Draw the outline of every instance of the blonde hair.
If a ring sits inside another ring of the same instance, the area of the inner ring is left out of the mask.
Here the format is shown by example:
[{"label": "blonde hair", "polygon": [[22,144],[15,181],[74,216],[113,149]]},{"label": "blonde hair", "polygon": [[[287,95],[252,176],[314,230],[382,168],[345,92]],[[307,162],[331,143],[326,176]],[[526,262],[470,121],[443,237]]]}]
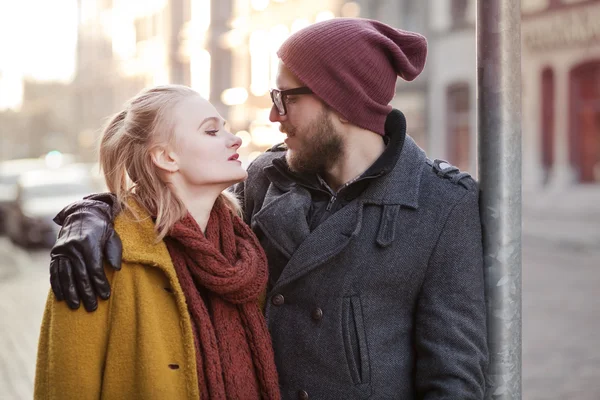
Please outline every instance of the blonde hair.
[{"label": "blonde hair", "polygon": [[[158,168],[151,159],[151,151],[157,144],[174,142],[174,123],[171,117],[173,106],[186,97],[198,96],[197,92],[185,86],[177,85],[163,85],[144,90],[127,102],[125,109],[113,116],[103,130],[99,153],[99,160],[108,189],[115,194],[122,208],[136,214],[128,204],[128,200],[132,198],[151,215],[156,218],[155,227],[158,241],[163,240],[175,223],[187,215],[187,209],[181,200],[167,184],[161,179]],[[225,191],[218,197],[234,212],[241,216],[241,208],[237,199],[232,193]]]}]

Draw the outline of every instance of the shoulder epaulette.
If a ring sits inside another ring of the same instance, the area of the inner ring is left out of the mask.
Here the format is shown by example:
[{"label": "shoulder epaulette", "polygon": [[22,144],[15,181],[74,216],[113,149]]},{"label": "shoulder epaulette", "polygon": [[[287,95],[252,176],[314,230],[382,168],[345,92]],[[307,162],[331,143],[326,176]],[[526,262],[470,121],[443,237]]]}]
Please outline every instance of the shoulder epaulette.
[{"label": "shoulder epaulette", "polygon": [[450,181],[455,184],[459,184],[469,190],[475,188],[476,184],[475,180],[471,176],[468,172],[461,172],[457,167],[452,165],[444,160],[437,159],[432,161],[427,158],[427,164],[431,166],[434,173],[439,177]]}]

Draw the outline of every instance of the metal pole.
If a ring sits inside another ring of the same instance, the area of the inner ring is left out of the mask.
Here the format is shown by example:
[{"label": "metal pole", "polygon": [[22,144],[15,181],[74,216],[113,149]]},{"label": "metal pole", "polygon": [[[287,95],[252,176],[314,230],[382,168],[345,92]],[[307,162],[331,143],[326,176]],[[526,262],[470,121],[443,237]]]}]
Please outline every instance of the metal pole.
[{"label": "metal pole", "polygon": [[486,399],[521,399],[521,181],[521,69],[520,0],[478,0],[477,34],[478,106],[478,168],[481,195],[480,210],[482,219],[485,269],[486,295],[490,365],[486,375],[487,383]]}]

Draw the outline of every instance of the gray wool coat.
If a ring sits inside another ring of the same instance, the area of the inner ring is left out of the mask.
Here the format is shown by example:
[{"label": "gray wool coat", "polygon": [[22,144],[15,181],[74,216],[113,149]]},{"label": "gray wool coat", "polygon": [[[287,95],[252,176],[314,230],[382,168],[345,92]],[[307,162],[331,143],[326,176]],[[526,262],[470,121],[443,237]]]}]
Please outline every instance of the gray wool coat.
[{"label": "gray wool coat", "polygon": [[281,276],[269,286],[265,315],[273,341],[283,399],[483,399],[487,356],[482,247],[477,185],[470,177],[457,173],[455,168],[441,169],[427,158],[422,150],[407,136],[399,158],[393,170],[371,182],[360,196],[329,217],[311,232],[305,218],[312,201],[308,190],[276,172],[273,160],[286,156],[284,151],[265,153],[249,166],[247,182],[238,185],[234,190],[241,196],[246,219],[259,238],[267,254],[271,268],[282,268]]}]

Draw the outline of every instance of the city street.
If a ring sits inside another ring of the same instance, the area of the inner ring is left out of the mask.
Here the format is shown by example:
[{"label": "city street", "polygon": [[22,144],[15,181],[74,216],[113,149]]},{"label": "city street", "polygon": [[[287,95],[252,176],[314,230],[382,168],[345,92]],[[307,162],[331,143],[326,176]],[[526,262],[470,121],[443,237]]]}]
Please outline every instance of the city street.
[{"label": "city street", "polygon": [[523,256],[523,399],[530,400],[595,400],[600,399],[600,299],[598,292],[600,281],[600,249],[570,247],[541,242],[525,237]]},{"label": "city street", "polygon": [[4,237],[0,237],[0,312],[1,316],[0,323],[0,400],[11,400],[32,399],[36,355],[40,324],[49,287],[48,264],[49,259],[48,251],[36,251],[28,253],[14,246]]},{"label": "city street", "polygon": [[[600,398],[600,297],[597,290],[600,285],[600,250],[597,245],[577,244],[567,241],[553,241],[538,236],[525,234],[523,256],[523,398],[529,400],[573,399],[580,400],[596,400]],[[39,326],[48,289],[48,250],[38,250],[27,252],[15,247],[4,238],[0,238],[0,304],[2,315],[0,323],[0,399],[31,399]]]},{"label": "city street", "polygon": [[[58,231],[53,219],[64,206],[93,193],[129,191],[159,200],[198,191],[236,182],[255,159],[284,140],[289,146],[287,172],[320,172],[318,183],[337,190],[353,183],[364,193],[335,193],[321,221],[347,202],[362,202],[367,208],[356,227],[366,233],[379,222],[377,237],[324,233],[322,242],[344,245],[345,259],[357,249],[360,255],[343,266],[344,283],[328,269],[307,275],[328,289],[311,291],[306,313],[285,287],[273,297],[278,327],[295,330],[285,319],[290,312],[300,316],[293,320],[315,334],[303,342],[286,333],[284,347],[301,356],[286,360],[299,374],[312,375],[305,391],[314,400],[318,379],[332,372],[345,374],[351,391],[379,400],[384,390],[397,395],[393,386],[381,388],[416,351],[409,345],[396,356],[387,351],[417,333],[400,323],[388,332],[382,321],[432,320],[423,313],[413,315],[398,303],[389,308],[378,299],[370,305],[365,290],[384,297],[390,291],[420,293],[388,283],[424,274],[402,272],[403,255],[393,254],[407,234],[394,227],[399,207],[419,205],[412,225],[432,239],[451,237],[452,246],[435,245],[444,258],[444,271],[427,270],[428,280],[462,276],[453,259],[458,247],[479,248],[458,231],[443,209],[460,216],[463,228],[477,223],[452,202],[450,176],[438,171],[442,183],[419,177],[421,151],[410,150],[414,142],[431,160],[440,159],[479,180],[485,259],[497,261],[496,267],[485,266],[489,319],[503,326],[488,328],[488,338],[494,346],[486,400],[600,400],[600,0],[302,0],[0,1],[0,400],[17,400],[33,398],[38,341],[45,303],[52,294],[49,277],[50,247],[26,248],[25,243],[53,243]],[[257,188],[273,179],[257,161],[244,185],[243,206],[267,214],[268,195],[261,200]],[[272,199],[300,193],[276,186],[303,186],[303,176],[286,174],[286,182],[269,188]],[[447,285],[431,299],[435,304],[455,301],[456,293],[473,280]],[[267,218],[284,227],[277,236],[294,240],[304,230],[274,213]],[[56,354],[71,346],[79,356],[93,350],[74,346],[73,336],[87,337],[70,324]],[[290,251],[263,227],[271,261]],[[297,251],[298,270],[288,269],[290,281],[311,270],[310,261]],[[455,334],[464,317],[453,314],[454,325],[437,318],[434,328]],[[144,378],[132,385],[139,392],[155,393],[160,381]],[[140,354],[158,355],[152,340],[130,358],[151,369]],[[303,386],[281,373],[283,385],[306,398]],[[308,246],[308,252],[336,261],[331,249]],[[149,152],[175,162],[171,166],[148,162]],[[281,212],[292,215],[302,203],[290,201]],[[425,244],[418,241],[406,251],[422,255]],[[333,362],[333,368],[319,370],[316,360]],[[367,363],[381,353],[381,369]],[[309,217],[321,214],[315,197]],[[362,319],[375,319],[375,334]],[[332,393],[343,393],[334,385],[323,385]],[[457,364],[473,355],[456,354]],[[147,308],[149,303],[137,297],[134,303]],[[84,219],[80,231],[95,226]],[[373,249],[360,252],[357,241]],[[349,271],[359,268],[359,283]],[[454,185],[463,176],[450,173]],[[385,349],[376,352],[377,336]],[[304,196],[316,191],[298,187]],[[440,359],[454,349],[442,349]],[[522,296],[515,302],[519,282]],[[471,297],[461,304],[467,310]]]}]

